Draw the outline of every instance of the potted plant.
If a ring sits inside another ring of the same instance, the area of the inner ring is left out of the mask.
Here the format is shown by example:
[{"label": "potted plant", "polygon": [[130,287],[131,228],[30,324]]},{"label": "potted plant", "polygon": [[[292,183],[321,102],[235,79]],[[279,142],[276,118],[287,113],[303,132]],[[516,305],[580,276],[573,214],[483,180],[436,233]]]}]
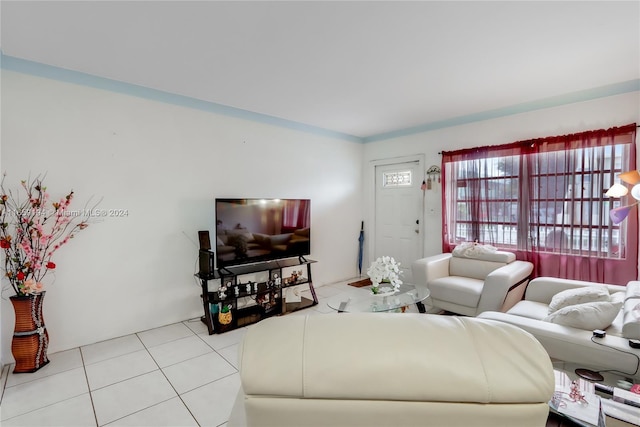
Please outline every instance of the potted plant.
[{"label": "potted plant", "polygon": [[22,180],[18,192],[5,188],[5,173],[0,184],[0,246],[2,250],[4,279],[9,282],[14,294],[10,299],[14,309],[16,319],[12,344],[12,352],[16,361],[14,373],[35,372],[49,362],[47,357],[48,335],[42,314],[43,299],[45,294],[43,280],[56,266],[54,258],[58,250],[65,245],[80,231],[89,226],[86,220],[90,215],[90,210],[73,211],[69,209],[74,197],[73,191],[58,199],[52,201],[40,175],[32,180]]},{"label": "potted plant", "polygon": [[[376,259],[371,265],[367,271],[372,283],[372,293],[378,295],[387,295],[392,294],[398,291],[402,282],[400,278],[401,272],[399,268],[400,263],[396,262],[394,258],[388,256],[384,256]],[[379,286],[383,284],[388,286]]]}]

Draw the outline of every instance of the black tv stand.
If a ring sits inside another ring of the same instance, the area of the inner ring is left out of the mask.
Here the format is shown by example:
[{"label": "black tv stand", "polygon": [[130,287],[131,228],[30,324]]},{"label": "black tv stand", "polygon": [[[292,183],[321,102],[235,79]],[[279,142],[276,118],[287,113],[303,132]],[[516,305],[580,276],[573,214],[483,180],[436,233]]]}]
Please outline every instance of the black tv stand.
[{"label": "black tv stand", "polygon": [[221,267],[219,268],[218,269],[218,275],[222,274],[229,275],[233,274],[233,272],[232,272],[225,267]]},{"label": "black tv stand", "polygon": [[[311,264],[317,262],[301,257],[219,268],[209,275],[195,274],[201,281],[204,315],[201,319],[207,326],[209,334],[221,333],[251,324],[275,315],[280,315],[317,305],[318,301],[312,282],[311,273]],[[220,281],[215,291],[208,288],[210,280]],[[256,276],[261,279],[253,280]]]}]

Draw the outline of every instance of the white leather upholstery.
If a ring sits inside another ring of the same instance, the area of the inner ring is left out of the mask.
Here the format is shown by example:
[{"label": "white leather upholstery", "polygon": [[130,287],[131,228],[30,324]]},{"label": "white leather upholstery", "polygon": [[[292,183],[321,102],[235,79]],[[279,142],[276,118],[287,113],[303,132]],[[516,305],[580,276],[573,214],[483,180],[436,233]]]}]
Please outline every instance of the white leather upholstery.
[{"label": "white leather upholstery", "polygon": [[[569,362],[597,370],[612,369],[640,379],[640,350],[629,347],[628,337],[623,331],[624,307],[607,329],[605,338],[592,338],[592,331],[547,322],[542,320],[547,316],[549,303],[554,295],[566,289],[588,286],[606,286],[611,294],[629,291],[624,286],[612,285],[546,277],[532,279],[527,288],[524,299],[505,313],[490,311],[482,313],[478,318],[496,320],[515,325],[533,334],[545,348],[551,358]],[[630,324],[629,330],[639,327],[637,323]]]},{"label": "white leather upholstery", "polygon": [[454,254],[449,260],[449,275],[454,276],[474,278],[480,280],[484,280],[486,276],[495,270],[507,264],[507,263],[457,257]]},{"label": "white leather upholstery", "polygon": [[430,291],[431,304],[435,307],[456,313],[471,316],[475,316],[484,311],[505,311],[522,298],[527,281],[533,270],[533,264],[525,261],[517,261],[513,253],[501,251],[486,254],[478,254],[476,258],[461,257],[450,253],[439,254],[418,260],[412,265],[413,281],[418,286],[427,286]]},{"label": "white leather upholstery", "polygon": [[625,298],[623,309],[624,313],[622,332],[622,336],[632,339],[640,339],[640,281],[633,281],[628,283]]},{"label": "white leather upholstery", "polygon": [[394,314],[384,313],[334,314],[270,318],[251,326],[245,336],[238,356],[242,386],[228,425],[233,426],[497,426],[545,426],[549,401],[554,389],[553,367],[545,351],[533,336],[511,325],[486,320],[414,313]]},{"label": "white leather upholstery", "polygon": [[604,284],[574,280],[556,278],[552,277],[538,277],[531,281],[530,284],[535,281],[535,284],[527,287],[525,299],[531,301],[535,301],[544,303],[548,306],[554,295],[564,290],[587,286],[606,286],[611,294],[622,291],[627,291],[624,286]]}]

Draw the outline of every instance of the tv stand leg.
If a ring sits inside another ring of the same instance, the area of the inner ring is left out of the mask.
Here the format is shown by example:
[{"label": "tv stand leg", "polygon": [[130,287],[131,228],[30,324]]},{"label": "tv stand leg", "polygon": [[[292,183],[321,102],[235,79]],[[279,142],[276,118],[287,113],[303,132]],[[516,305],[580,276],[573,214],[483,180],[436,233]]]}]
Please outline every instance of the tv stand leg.
[{"label": "tv stand leg", "polygon": [[204,315],[201,319],[207,326],[208,334],[211,335],[214,333],[213,326],[213,321],[211,315],[211,311],[210,304],[208,296],[208,281],[204,279],[201,279],[202,291],[202,299],[203,303]]}]

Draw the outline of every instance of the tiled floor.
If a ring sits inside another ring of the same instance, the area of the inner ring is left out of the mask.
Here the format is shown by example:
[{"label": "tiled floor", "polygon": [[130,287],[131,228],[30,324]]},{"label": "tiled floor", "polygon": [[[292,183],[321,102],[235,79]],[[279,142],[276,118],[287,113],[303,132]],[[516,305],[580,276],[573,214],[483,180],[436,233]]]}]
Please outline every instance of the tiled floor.
[{"label": "tiled floor", "polygon": [[[3,427],[21,426],[225,426],[240,384],[237,368],[237,347],[247,328],[243,328],[217,335],[208,335],[205,325],[198,318],[183,322],[49,355],[51,363],[32,374],[11,374],[12,365],[4,367],[0,389],[4,390],[0,404],[0,423]],[[364,292],[343,282],[316,288],[319,305],[288,315],[329,313],[333,311],[326,304],[326,299],[341,292]]]},{"label": "tiled floor", "polygon": [[[218,335],[208,335],[205,325],[198,318],[49,355],[50,363],[34,374],[11,374],[12,365],[4,367],[0,381],[0,423],[3,427],[20,426],[225,426],[240,385],[237,363],[238,346],[247,328],[243,328]],[[287,316],[330,313],[334,311],[326,305],[327,299],[339,294],[350,294],[368,291],[347,285],[349,281],[315,288],[320,304]],[[557,367],[572,372],[574,368],[560,363]],[[414,306],[408,311],[417,311]]]}]

